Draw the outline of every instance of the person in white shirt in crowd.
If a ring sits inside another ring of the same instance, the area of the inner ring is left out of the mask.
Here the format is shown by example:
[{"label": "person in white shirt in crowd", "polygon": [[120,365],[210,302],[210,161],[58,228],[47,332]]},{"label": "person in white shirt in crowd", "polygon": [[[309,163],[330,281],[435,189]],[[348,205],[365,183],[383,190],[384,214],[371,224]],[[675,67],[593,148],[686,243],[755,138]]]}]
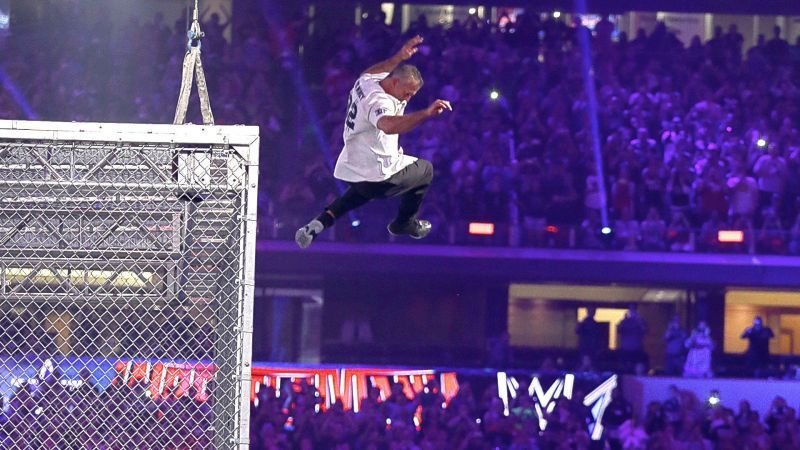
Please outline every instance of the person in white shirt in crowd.
[{"label": "person in white shirt in crowd", "polygon": [[334,177],[350,185],[343,195],[328,205],[322,213],[296,232],[295,240],[299,247],[306,249],[323,230],[332,226],[336,219],[374,199],[401,196],[398,215],[387,227],[390,233],[396,235],[407,235],[417,239],[425,237],[431,230],[431,222],[417,219],[417,213],[433,178],[433,168],[430,162],[407,155],[399,144],[399,134],[410,132],[430,118],[435,117],[452,108],[447,100],[437,99],[425,109],[407,115],[403,114],[407,103],[423,85],[422,76],[416,67],[403,63],[417,53],[424,38],[416,36],[406,42],[395,55],[367,69],[358,79],[350,92],[343,133],[344,147],[334,168]]},{"label": "person in white shirt in crowd", "polygon": [[651,207],[648,212],[647,218],[641,222],[640,231],[641,246],[643,250],[652,251],[661,251],[665,250],[666,223],[661,218],[658,211],[655,207]]},{"label": "person in white shirt in crowd", "polygon": [[736,163],[727,181],[727,186],[730,193],[730,207],[729,216],[733,218],[740,217],[751,220],[758,206],[758,187],[755,179],[747,175],[741,163]]},{"label": "person in white shirt in crowd", "polygon": [[776,144],[770,144],[767,153],[759,157],[753,168],[753,172],[757,176],[760,202],[762,208],[770,205],[774,196],[783,194],[788,175],[788,172],[786,160],[781,156],[779,148]]},{"label": "person in white shirt in crowd", "polygon": [[625,208],[620,211],[620,218],[615,221],[614,228],[617,246],[626,251],[634,251],[638,250],[638,246],[640,239],[640,229],[639,222],[634,219],[633,211],[629,208]]}]

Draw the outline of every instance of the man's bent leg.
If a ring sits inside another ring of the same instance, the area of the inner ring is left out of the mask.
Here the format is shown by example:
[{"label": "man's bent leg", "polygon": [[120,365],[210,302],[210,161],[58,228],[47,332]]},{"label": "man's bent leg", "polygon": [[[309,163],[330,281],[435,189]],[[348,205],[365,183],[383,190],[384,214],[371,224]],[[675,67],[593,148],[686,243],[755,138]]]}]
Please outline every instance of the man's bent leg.
[{"label": "man's bent leg", "polygon": [[430,162],[423,160],[418,160],[390,178],[389,180],[395,187],[388,192],[389,196],[401,195],[401,199],[397,216],[394,222],[405,223],[415,219],[424,198],[430,186],[433,176],[433,168]]},{"label": "man's bent leg", "polygon": [[343,216],[350,211],[362,206],[370,201],[373,197],[364,194],[364,190],[359,187],[361,183],[356,184],[351,184],[342,196],[334,200],[331,204],[326,207],[324,212],[317,217],[323,224],[326,229],[332,226],[335,220]]},{"label": "man's bent leg", "polygon": [[401,198],[397,216],[389,226],[389,231],[394,234],[408,234],[415,238],[422,238],[430,232],[431,226],[428,221],[417,221],[417,214],[433,178],[433,168],[430,162],[423,160],[418,160],[387,180],[394,186],[386,193],[390,196],[400,195]]},{"label": "man's bent leg", "polygon": [[313,241],[319,233],[333,225],[336,219],[350,211],[364,205],[372,199],[358,191],[362,190],[351,184],[342,196],[333,201],[320,215],[304,226],[297,230],[295,237],[296,243],[302,248],[307,248]]}]

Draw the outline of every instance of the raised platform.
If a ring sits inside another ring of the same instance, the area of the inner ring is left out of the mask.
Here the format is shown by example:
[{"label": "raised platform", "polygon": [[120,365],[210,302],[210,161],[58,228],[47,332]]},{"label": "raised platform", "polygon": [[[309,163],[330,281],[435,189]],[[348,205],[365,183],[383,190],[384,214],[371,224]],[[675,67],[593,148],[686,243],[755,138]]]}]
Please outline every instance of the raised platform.
[{"label": "raised platform", "polygon": [[664,286],[697,287],[718,286],[751,286],[785,288],[800,288],[800,279],[797,275],[800,258],[769,255],[663,253],[522,248],[440,246],[405,244],[354,244],[319,242],[304,250],[299,249],[294,242],[262,240],[257,243],[257,278],[309,276],[396,276],[400,273],[406,275],[459,278],[497,283],[530,282],[657,284]]}]

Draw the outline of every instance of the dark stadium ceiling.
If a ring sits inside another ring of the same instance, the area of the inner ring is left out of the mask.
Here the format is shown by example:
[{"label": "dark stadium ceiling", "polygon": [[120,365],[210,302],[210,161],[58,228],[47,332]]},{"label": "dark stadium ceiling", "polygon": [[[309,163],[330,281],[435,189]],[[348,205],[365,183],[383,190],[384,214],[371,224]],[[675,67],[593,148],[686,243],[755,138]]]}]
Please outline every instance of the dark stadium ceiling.
[{"label": "dark stadium ceiling", "polygon": [[[470,1],[456,0],[450,1],[409,0],[401,2],[392,2],[398,4],[443,4],[473,6],[488,6],[523,7],[543,11],[551,10],[574,11],[578,9],[577,4],[586,3],[586,11],[594,13],[619,13],[629,11],[656,11],[743,14],[776,15],[800,15],[800,0],[588,0],[584,2],[572,0],[543,0],[533,1],[511,0]],[[378,0],[363,0],[359,2],[336,0],[304,0],[307,4],[321,3],[376,5],[384,2]]]}]

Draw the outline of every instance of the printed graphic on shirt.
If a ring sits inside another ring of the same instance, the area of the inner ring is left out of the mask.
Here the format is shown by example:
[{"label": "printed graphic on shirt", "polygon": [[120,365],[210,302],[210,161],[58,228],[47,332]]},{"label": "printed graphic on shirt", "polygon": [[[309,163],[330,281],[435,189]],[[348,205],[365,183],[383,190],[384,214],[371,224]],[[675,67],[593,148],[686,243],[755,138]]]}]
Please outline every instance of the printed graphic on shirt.
[{"label": "printed graphic on shirt", "polygon": [[355,127],[355,120],[357,116],[358,111],[357,102],[352,101],[352,93],[348,97],[348,101],[347,114],[345,124],[348,129],[353,130]]},{"label": "printed graphic on shirt", "polygon": [[[345,126],[352,131],[355,127],[355,121],[358,114],[358,104],[366,97],[360,81],[357,81],[353,90],[349,93],[348,98],[347,112]],[[353,96],[353,92],[355,92],[357,99],[354,100]]]}]

